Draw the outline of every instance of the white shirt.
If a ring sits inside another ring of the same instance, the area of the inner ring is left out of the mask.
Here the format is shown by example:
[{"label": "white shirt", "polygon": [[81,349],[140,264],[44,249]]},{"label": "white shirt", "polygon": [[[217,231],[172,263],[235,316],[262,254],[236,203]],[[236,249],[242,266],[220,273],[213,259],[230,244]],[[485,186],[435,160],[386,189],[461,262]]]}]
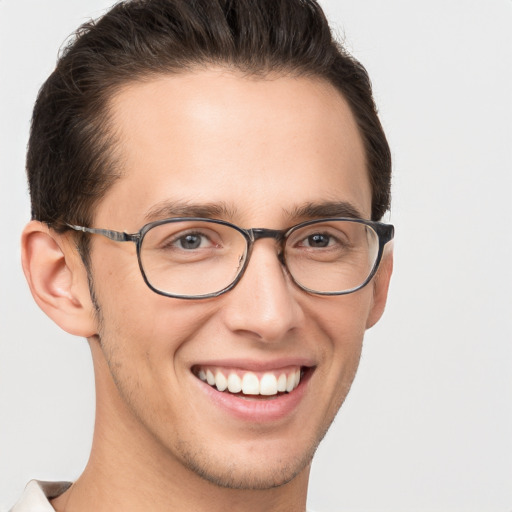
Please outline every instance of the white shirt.
[{"label": "white shirt", "polygon": [[49,500],[60,495],[71,486],[71,482],[48,482],[32,480],[26,486],[22,496],[10,511],[11,512],[55,512],[54,508],[51,505]]}]

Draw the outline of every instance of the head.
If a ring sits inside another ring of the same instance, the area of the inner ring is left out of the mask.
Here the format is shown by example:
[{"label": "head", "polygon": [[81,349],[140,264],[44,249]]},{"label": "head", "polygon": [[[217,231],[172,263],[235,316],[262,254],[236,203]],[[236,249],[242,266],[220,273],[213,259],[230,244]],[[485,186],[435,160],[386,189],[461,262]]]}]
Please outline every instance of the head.
[{"label": "head", "polygon": [[[282,230],[312,218],[336,216],[340,204],[353,208],[361,218],[379,220],[389,207],[390,152],[376,112],[367,71],[334,40],[320,7],[314,1],[298,0],[135,0],[118,4],[101,19],[81,27],[40,92],[34,112],[27,162],[34,220],[24,234],[24,267],[37,302],[61,327],[90,340],[97,375],[99,424],[108,439],[115,424],[125,426],[125,442],[132,434],[144,446],[161,473],[176,474],[176,467],[222,487],[261,489],[280,486],[305,473],[315,449],[348,392],[358,364],[364,331],[378,320],[383,311],[391,269],[391,256],[387,254],[375,279],[354,294],[329,297],[310,294],[294,285],[277,254],[273,240],[262,240],[255,244],[251,262],[236,288],[223,295],[192,301],[159,296],[146,286],[139,272],[134,247],[66,230],[67,223],[136,233],[147,221],[172,216],[212,216],[244,227]],[[302,373],[302,383],[292,392],[267,401],[228,396],[202,381],[207,372],[243,377]]]}]

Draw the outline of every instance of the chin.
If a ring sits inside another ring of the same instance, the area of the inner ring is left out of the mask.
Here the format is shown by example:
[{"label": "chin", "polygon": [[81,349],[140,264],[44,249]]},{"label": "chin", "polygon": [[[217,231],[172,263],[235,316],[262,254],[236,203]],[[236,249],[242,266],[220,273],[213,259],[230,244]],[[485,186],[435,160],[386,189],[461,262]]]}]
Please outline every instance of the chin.
[{"label": "chin", "polygon": [[214,468],[208,464],[197,464],[196,461],[187,461],[187,466],[200,477],[218,487],[239,490],[266,490],[283,486],[290,482],[309,466],[312,457],[308,457],[307,460],[288,464],[277,463],[263,468],[253,467],[249,468],[243,463],[239,465],[235,463],[223,468]]},{"label": "chin", "polygon": [[240,490],[266,490],[283,486],[289,483],[304,472],[308,473],[311,462],[318,446],[325,433],[324,431],[319,438],[309,443],[294,444],[293,449],[302,448],[301,453],[294,453],[284,452],[281,457],[277,450],[273,450],[269,447],[253,446],[251,450],[237,450],[235,446],[233,455],[227,451],[224,455],[199,453],[196,449],[189,450],[190,446],[180,445],[182,462],[188,469],[203,479],[218,487]]}]

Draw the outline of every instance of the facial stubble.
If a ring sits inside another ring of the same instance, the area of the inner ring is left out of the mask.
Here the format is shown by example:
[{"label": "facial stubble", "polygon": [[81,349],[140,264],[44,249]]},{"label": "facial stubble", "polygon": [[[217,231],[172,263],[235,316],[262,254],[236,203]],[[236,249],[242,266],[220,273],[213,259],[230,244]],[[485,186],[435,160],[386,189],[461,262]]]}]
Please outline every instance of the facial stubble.
[{"label": "facial stubble", "polygon": [[232,460],[221,467],[207,448],[187,441],[174,429],[175,438],[172,445],[152,427],[151,418],[158,420],[159,415],[143,409],[144,401],[137,400],[132,390],[140,387],[139,383],[134,383],[123,377],[123,360],[118,357],[119,347],[109,342],[116,337],[109,334],[98,295],[94,283],[91,267],[87,263],[86,268],[90,295],[98,328],[98,334],[91,339],[89,343],[98,343],[108,366],[111,377],[120,396],[134,417],[161,447],[162,452],[168,454],[172,462],[177,461],[190,472],[217,487],[235,490],[263,491],[283,486],[291,482],[310,466],[315,453],[333,421],[349,390],[353,377],[343,382],[345,390],[340,396],[338,404],[333,409],[332,417],[323,423],[308,439],[299,455],[289,460],[277,459],[270,464],[261,464],[266,468],[259,472],[254,467],[247,469],[242,461]]}]

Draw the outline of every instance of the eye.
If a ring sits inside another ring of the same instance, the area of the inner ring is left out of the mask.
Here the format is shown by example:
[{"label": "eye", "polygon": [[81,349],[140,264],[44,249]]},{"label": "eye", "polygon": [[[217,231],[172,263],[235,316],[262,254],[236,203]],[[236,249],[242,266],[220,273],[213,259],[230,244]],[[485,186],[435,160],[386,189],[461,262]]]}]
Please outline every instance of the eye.
[{"label": "eye", "polygon": [[214,243],[211,238],[204,233],[198,232],[187,232],[189,233],[179,234],[167,242],[166,247],[188,251],[215,247],[219,244]]},{"label": "eye", "polygon": [[339,257],[352,248],[352,241],[350,229],[352,225],[339,221],[333,221],[329,223],[307,226],[301,228],[292,233],[288,240],[287,249],[289,251],[296,250],[301,252],[303,256],[307,255],[312,258],[323,257]]},{"label": "eye", "polygon": [[204,246],[208,244],[208,240],[206,236],[196,233],[190,233],[176,239],[173,243],[173,245],[177,246],[182,249],[189,250],[197,249]]},{"label": "eye", "polygon": [[325,232],[314,232],[306,233],[306,236],[302,236],[296,241],[296,246],[300,248],[315,249],[319,249],[339,247],[345,245],[345,243],[341,242],[340,237],[327,231]]},{"label": "eye", "polygon": [[320,233],[317,233],[310,235],[306,238],[305,238],[301,244],[306,247],[317,248],[324,248],[330,246],[334,242],[332,236],[328,234]]}]

